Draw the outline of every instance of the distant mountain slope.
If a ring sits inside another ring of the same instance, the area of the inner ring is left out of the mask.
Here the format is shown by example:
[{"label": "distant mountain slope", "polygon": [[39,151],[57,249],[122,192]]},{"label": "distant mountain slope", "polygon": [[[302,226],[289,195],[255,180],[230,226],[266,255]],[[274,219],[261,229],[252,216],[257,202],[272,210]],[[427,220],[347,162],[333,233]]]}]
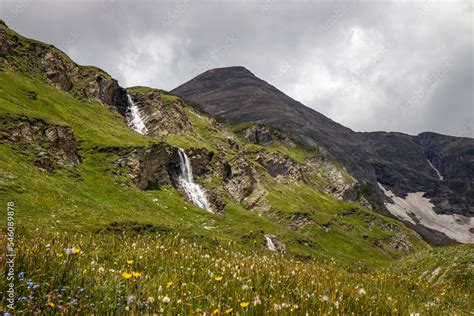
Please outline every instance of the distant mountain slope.
[{"label": "distant mountain slope", "polygon": [[[352,175],[362,182],[369,184],[373,192],[372,201],[375,208],[383,208],[384,204],[392,214],[396,215],[393,211],[393,200],[384,194],[384,190],[391,191],[403,200],[410,193],[422,192],[422,198],[428,202],[434,203],[429,215],[436,222],[438,214],[459,215],[451,218],[448,224],[450,230],[462,230],[466,236],[462,241],[474,242],[473,233],[474,227],[472,219],[474,215],[474,139],[451,137],[430,133],[423,133],[417,136],[412,136],[400,133],[361,133],[355,132],[333,121],[321,114],[292,99],[274,87],[255,76],[243,67],[230,67],[210,70],[173,89],[173,93],[201,104],[204,110],[211,114],[236,122],[245,122],[249,121],[267,124],[277,129],[289,132],[302,142],[311,147],[328,152],[345,166]],[[413,219],[413,223],[406,222],[413,227],[428,240],[434,243],[450,243],[457,240],[453,235],[449,236],[444,232],[432,229],[429,225],[419,220],[427,214],[421,214],[419,208],[396,205],[403,208]]]}]

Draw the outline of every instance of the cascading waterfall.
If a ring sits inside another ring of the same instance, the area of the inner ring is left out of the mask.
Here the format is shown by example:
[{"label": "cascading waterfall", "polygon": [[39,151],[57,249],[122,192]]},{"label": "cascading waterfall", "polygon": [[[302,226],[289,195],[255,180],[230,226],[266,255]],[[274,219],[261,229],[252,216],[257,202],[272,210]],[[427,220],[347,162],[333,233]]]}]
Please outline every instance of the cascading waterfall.
[{"label": "cascading waterfall", "polygon": [[195,205],[212,213],[209,202],[206,197],[203,190],[198,184],[194,182],[192,170],[190,162],[188,157],[184,151],[180,148],[178,151],[180,162],[180,169],[181,173],[179,177],[179,181],[187,196]]},{"label": "cascading waterfall", "polygon": [[147,130],[147,129],[141,116],[138,107],[133,101],[131,97],[127,94],[128,103],[129,109],[128,126],[132,128],[137,132],[142,135],[146,134]]},{"label": "cascading waterfall", "polygon": [[277,251],[276,247],[273,242],[273,241],[269,236],[265,235],[264,236],[266,240],[266,244],[267,248],[271,251]]}]

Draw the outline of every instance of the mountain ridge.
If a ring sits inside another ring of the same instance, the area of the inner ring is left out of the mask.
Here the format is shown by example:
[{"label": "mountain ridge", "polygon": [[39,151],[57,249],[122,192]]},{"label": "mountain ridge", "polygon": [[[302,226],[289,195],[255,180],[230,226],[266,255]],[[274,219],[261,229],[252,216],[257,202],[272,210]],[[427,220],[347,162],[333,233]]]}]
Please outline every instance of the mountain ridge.
[{"label": "mountain ridge", "polygon": [[[415,136],[398,132],[356,132],[326,117],[318,112],[291,98],[271,85],[256,77],[248,70],[242,67],[211,69],[170,91],[173,93],[201,104],[208,113],[219,116],[234,122],[243,122],[250,121],[267,124],[274,128],[288,132],[309,146],[316,149],[326,151],[343,164],[353,176],[363,183],[369,184],[375,193],[372,200],[373,206],[390,212],[387,208],[392,201],[380,187],[380,183],[386,186],[398,196],[404,198],[411,192],[423,192],[434,204],[433,211],[437,214],[457,214],[471,218],[474,216],[474,199],[470,198],[474,187],[473,157],[474,139],[449,136],[431,132],[423,132]],[[463,160],[455,169],[446,166],[449,162],[433,152],[434,145],[445,156],[449,155],[438,143],[453,141],[457,144],[458,155],[450,155],[452,161]],[[444,240],[449,243],[454,241],[442,233],[426,233],[423,228],[417,230],[427,239]],[[439,176],[439,169],[449,174],[445,177]],[[434,162],[428,160],[429,155]]]}]

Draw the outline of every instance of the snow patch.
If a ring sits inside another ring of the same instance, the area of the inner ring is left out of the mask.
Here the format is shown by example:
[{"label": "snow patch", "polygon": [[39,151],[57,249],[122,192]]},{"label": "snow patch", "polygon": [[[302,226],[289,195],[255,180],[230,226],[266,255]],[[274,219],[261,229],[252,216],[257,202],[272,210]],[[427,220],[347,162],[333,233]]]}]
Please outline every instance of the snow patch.
[{"label": "snow patch", "polygon": [[386,202],[384,203],[390,213],[400,220],[414,224],[419,224],[431,229],[444,233],[450,238],[462,243],[474,243],[474,234],[469,231],[474,227],[474,222],[473,218],[468,217],[456,214],[446,215],[448,214],[437,214],[434,210],[434,206],[429,199],[424,197],[425,192],[416,192],[408,193],[406,197],[402,198],[394,195],[391,191],[384,188],[382,184],[378,183],[385,195],[393,200],[393,203]]}]

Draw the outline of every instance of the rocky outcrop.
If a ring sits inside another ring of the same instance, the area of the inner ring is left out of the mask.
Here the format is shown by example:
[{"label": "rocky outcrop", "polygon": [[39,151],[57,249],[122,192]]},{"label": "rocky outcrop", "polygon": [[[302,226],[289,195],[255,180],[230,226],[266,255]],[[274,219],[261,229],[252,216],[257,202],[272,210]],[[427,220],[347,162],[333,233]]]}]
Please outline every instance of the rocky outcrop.
[{"label": "rocky outcrop", "polygon": [[304,181],[306,180],[304,167],[296,163],[293,159],[278,152],[271,152],[263,151],[256,156],[256,161],[265,168],[266,172],[274,178],[279,181]]},{"label": "rocky outcrop", "polygon": [[[6,31],[6,25],[2,22],[4,21],[0,21],[0,57],[3,57],[9,54],[10,52],[10,48]],[[2,26],[3,24],[3,28]]]},{"label": "rocky outcrop", "polygon": [[359,187],[357,182],[341,166],[337,166],[333,161],[324,156],[317,156],[306,159],[306,163],[311,167],[318,176],[324,179],[327,184],[322,189],[327,193],[337,197],[338,198],[344,200],[350,200],[355,201],[359,199]]},{"label": "rocky outcrop", "polygon": [[246,141],[250,143],[255,144],[266,146],[273,144],[275,141],[280,142],[290,147],[296,147],[296,145],[291,139],[291,138],[284,134],[271,129],[264,125],[259,124],[255,124],[243,129],[238,132]]},{"label": "rocky outcrop", "polygon": [[212,167],[211,163],[213,158],[215,154],[207,149],[205,148],[191,148],[186,151],[186,155],[187,154],[191,162],[192,169],[195,176],[204,176],[212,173]]},{"label": "rocky outcrop", "polygon": [[147,88],[137,87],[128,89],[130,95],[134,102],[139,108],[143,121],[148,130],[146,135],[160,137],[175,134],[190,133],[193,129],[192,125],[184,111],[185,103],[179,98],[171,95],[161,90]]},{"label": "rocky outcrop", "polygon": [[300,212],[292,214],[289,218],[290,222],[289,227],[296,230],[301,229],[309,225],[315,224],[314,223],[314,221],[310,218],[309,214],[303,213],[298,213]]},{"label": "rocky outcrop", "polygon": [[125,169],[126,175],[139,188],[143,190],[156,189],[163,185],[172,185],[177,186],[176,179],[180,173],[178,153],[177,148],[162,142],[158,144],[154,144],[147,148],[136,148],[122,156],[117,162],[118,167]]},{"label": "rocky outcrop", "polygon": [[[186,195],[178,179],[181,174],[179,152],[178,148],[163,142],[146,147],[142,147],[131,149],[121,148],[113,149],[110,151],[120,152],[120,158],[116,161],[113,173],[118,178],[122,180],[124,176],[128,181],[121,181],[119,185],[127,185],[132,184],[143,190],[156,190],[165,185],[170,185],[174,187],[186,197]],[[191,162],[193,170],[197,169],[197,176],[202,176],[206,175],[208,171],[208,164],[214,155],[205,149],[200,149],[192,148],[185,151]],[[220,197],[221,196],[204,188],[205,194],[211,205],[211,211],[218,213],[224,209],[225,205]]]},{"label": "rocky outcrop", "polygon": [[54,46],[23,38],[7,28],[5,24],[0,24],[0,56],[2,59],[0,62],[12,68],[31,73],[36,73],[43,77],[49,82],[60,89],[69,92],[79,99],[96,100],[106,105],[110,106],[124,116],[128,107],[128,103],[125,89],[121,88],[116,80],[112,78],[102,70],[95,67],[85,66],[79,66]]},{"label": "rocky outcrop", "polygon": [[250,127],[245,129],[240,133],[246,141],[253,144],[265,145],[269,145],[272,143],[274,136],[273,138],[273,133],[267,127],[259,125],[253,125]]},{"label": "rocky outcrop", "polygon": [[258,183],[254,169],[251,166],[244,158],[239,157],[224,165],[224,169],[223,172],[224,176],[225,186],[229,194],[238,202],[240,202],[251,195],[257,187]]},{"label": "rocky outcrop", "polygon": [[40,119],[14,118],[0,118],[0,143],[8,143],[19,150],[28,155],[33,155],[35,164],[42,170],[50,171],[57,167],[73,166],[80,163],[81,159],[78,153],[78,144],[70,127],[66,126],[51,125]]}]

